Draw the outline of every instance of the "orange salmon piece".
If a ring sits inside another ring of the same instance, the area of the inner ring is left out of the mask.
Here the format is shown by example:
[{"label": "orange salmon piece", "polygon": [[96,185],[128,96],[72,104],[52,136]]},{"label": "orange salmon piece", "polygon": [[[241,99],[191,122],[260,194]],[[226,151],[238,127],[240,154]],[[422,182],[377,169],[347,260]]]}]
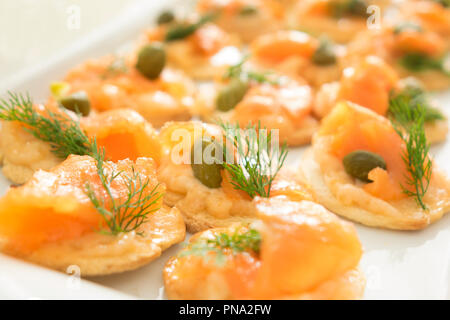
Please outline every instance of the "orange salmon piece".
[{"label": "orange salmon piece", "polygon": [[350,101],[372,110],[381,115],[385,115],[389,106],[389,96],[390,92],[395,86],[398,80],[396,72],[387,64],[382,60],[373,56],[369,56],[355,67],[351,67],[344,70],[338,95],[338,99]]},{"label": "orange salmon piece", "polygon": [[235,299],[252,299],[254,296],[254,288],[258,273],[261,267],[261,263],[260,259],[252,254],[244,253],[230,257],[225,272],[225,278],[232,294]]},{"label": "orange salmon piece", "polygon": [[254,86],[248,91],[244,98],[235,108],[233,112],[233,120],[238,121],[241,126],[246,126],[250,123],[257,124],[258,121],[261,121],[261,125],[271,129],[279,129],[281,119],[290,121],[296,124],[301,122],[311,111],[312,107],[312,93],[310,87],[291,80],[289,84],[280,86],[265,84]]},{"label": "orange salmon piece", "polygon": [[[220,10],[222,14],[229,15],[233,15],[239,12],[246,4],[246,2],[250,2],[252,1],[238,0],[199,0],[197,3],[197,8],[199,12],[203,13]],[[257,0],[252,2],[258,2]]]},{"label": "orange salmon piece", "polygon": [[[180,255],[169,260],[164,270],[164,280],[170,299],[275,299],[292,298],[337,299],[341,298],[352,299],[357,298],[362,294],[361,282],[352,284],[352,274],[358,274],[358,266],[362,253],[362,247],[353,225],[340,219],[320,205],[306,200],[290,201],[284,195],[271,198],[262,198],[258,197],[253,200],[261,221],[255,226],[261,237],[259,252],[246,251],[237,253],[227,248],[222,249],[226,264],[219,266],[216,261],[216,252],[211,251],[206,258],[194,254]],[[209,239],[213,239],[222,234],[232,235],[246,233],[251,227],[237,224],[226,228],[215,228],[196,234],[188,241],[192,244]]]},{"label": "orange salmon piece", "polygon": [[253,54],[257,59],[271,63],[278,63],[290,57],[296,56],[308,59],[312,56],[318,47],[319,43],[318,40],[313,38],[307,34],[299,31],[279,31],[277,32],[263,35],[253,41],[250,47]]},{"label": "orange salmon piece", "polygon": [[450,10],[442,6],[441,4],[430,1],[423,1],[416,3],[412,6],[409,6],[406,8],[407,12],[418,18],[431,29],[437,32],[450,33]]},{"label": "orange salmon piece", "polygon": [[221,14],[229,16],[233,16],[240,13],[242,9],[246,7],[250,7],[258,9],[267,8],[271,13],[274,17],[279,19],[283,17],[284,13],[284,9],[282,5],[275,0],[209,0],[199,0],[197,3],[197,10],[202,13],[205,13],[213,11],[214,12],[220,11],[220,15]]},{"label": "orange salmon piece", "polygon": [[81,127],[85,130],[89,137],[95,138],[99,146],[104,147],[107,158],[115,162],[119,160],[128,159],[135,161],[139,157],[149,157],[154,159],[158,163],[160,162],[161,148],[156,131],[153,128],[143,117],[136,112],[130,109],[115,109],[86,117],[81,119]]},{"label": "orange salmon piece", "polygon": [[[107,204],[108,198],[102,186],[97,172],[96,161],[88,156],[77,156],[73,155],[49,172],[43,171],[36,172],[31,180],[22,186],[14,188],[10,188],[4,197],[0,199],[0,234],[2,239],[6,239],[9,250],[18,253],[29,253],[48,243],[78,238],[87,233],[93,232],[104,225],[104,220],[94,207],[86,194],[86,185],[88,181],[97,196],[104,199]],[[115,201],[121,202],[126,200],[127,190],[127,176],[133,176],[132,167],[141,177],[142,181],[149,180],[148,193],[156,187],[159,192],[164,192],[164,186],[158,185],[154,163],[152,159],[140,158],[135,163],[129,160],[125,160],[114,163],[108,161],[104,163],[105,173],[122,172],[110,186]],[[155,208],[160,207],[162,199],[155,203]]]},{"label": "orange salmon piece", "polygon": [[285,10],[283,6],[279,1],[275,0],[264,0],[263,3],[270,11],[274,17],[278,19],[282,19],[285,15]]},{"label": "orange salmon piece", "polygon": [[381,168],[376,168],[369,172],[368,178],[374,182],[368,184],[363,187],[368,192],[374,195],[380,195],[385,200],[398,200],[404,198],[404,194],[396,181],[390,177],[387,171]]},{"label": "orange salmon piece", "polygon": [[314,199],[312,192],[309,186],[294,180],[288,177],[288,173],[280,172],[277,176],[273,183],[271,188],[270,197],[284,196],[293,201],[297,201],[306,200],[313,201]]},{"label": "orange salmon piece", "polygon": [[223,191],[227,196],[228,197],[232,199],[242,200],[244,199],[249,201],[253,200],[251,198],[245,191],[236,189],[232,183],[231,182],[232,180],[229,173],[225,169],[223,170],[222,171],[222,180],[221,187]]},{"label": "orange salmon piece", "polygon": [[306,12],[311,15],[322,16],[329,16],[331,11],[330,10],[330,1],[328,0],[318,0],[316,1],[310,1],[306,4],[308,5],[305,11]]},{"label": "orange salmon piece", "polygon": [[287,201],[282,197],[254,199],[256,206],[265,227],[262,231],[262,240],[260,252],[260,265],[256,265],[247,259],[236,263],[247,267],[235,268],[233,272],[238,273],[241,279],[241,286],[231,285],[234,295],[238,299],[268,299],[311,291],[324,282],[339,276],[352,269],[356,268],[362,255],[362,248],[353,225],[342,220],[318,204],[308,201]]},{"label": "orange salmon piece", "polygon": [[421,53],[425,54],[429,56],[439,56],[445,51],[446,45],[443,39],[434,33],[428,32],[424,32],[413,30],[405,30],[398,34],[395,41],[396,49],[398,51],[401,53]]},{"label": "orange salmon piece", "polygon": [[358,150],[364,150],[376,153],[382,157],[386,163],[388,177],[379,170],[375,169],[369,174],[373,183],[369,183],[364,186],[365,190],[377,197],[387,200],[398,199],[406,196],[402,193],[401,184],[406,186],[407,184],[405,180],[408,175],[407,169],[402,157],[405,150],[405,146],[403,141],[394,130],[389,120],[361,107],[347,103],[339,103],[328,116],[323,119],[319,135],[332,135],[332,143],[329,151],[341,160],[349,153]]}]

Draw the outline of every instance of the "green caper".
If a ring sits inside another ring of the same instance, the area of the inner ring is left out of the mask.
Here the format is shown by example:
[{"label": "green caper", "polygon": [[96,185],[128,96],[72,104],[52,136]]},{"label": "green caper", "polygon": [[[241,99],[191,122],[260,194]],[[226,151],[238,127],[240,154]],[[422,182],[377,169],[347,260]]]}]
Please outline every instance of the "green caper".
[{"label": "green caper", "polygon": [[312,56],[312,60],[314,64],[321,65],[328,65],[336,63],[336,57],[332,43],[325,39],[322,39],[319,46]]},{"label": "green caper", "polygon": [[228,111],[232,109],[242,100],[246,93],[248,89],[248,83],[239,79],[234,79],[219,92],[216,98],[216,105],[217,109],[224,112]]},{"label": "green caper", "polygon": [[194,33],[200,28],[207,23],[215,19],[217,14],[210,13],[212,14],[207,14],[201,17],[197,22],[193,23],[178,23],[171,27],[167,32],[165,38],[165,42],[170,42],[184,39]]},{"label": "green caper", "polygon": [[59,104],[63,107],[67,109],[75,112],[80,113],[84,116],[85,116],[89,115],[91,106],[90,103],[89,99],[85,91],[80,91],[67,96],[63,97],[58,100]]},{"label": "green caper", "polygon": [[359,16],[363,17],[368,16],[367,10],[368,8],[366,1],[362,0],[350,0],[348,6],[349,15],[350,14],[355,16]]},{"label": "green caper", "polygon": [[367,151],[361,150],[357,150],[346,155],[343,159],[343,163],[345,170],[349,175],[353,177],[361,180],[365,182],[372,182],[368,177],[369,172],[373,169],[379,167],[386,170],[386,164],[383,158],[378,154]]},{"label": "green caper", "polygon": [[[221,186],[222,178],[221,172],[223,168],[221,158],[223,158],[223,151],[219,144],[213,141],[203,138],[205,139],[198,140],[193,146],[191,150],[191,166],[195,177],[204,185],[210,188],[218,188]],[[197,158],[201,158],[196,160],[195,154],[197,154]],[[195,163],[196,161],[202,163]],[[199,156],[201,152],[201,157]]]},{"label": "green caper", "polygon": [[167,24],[175,20],[175,16],[173,12],[168,10],[167,11],[163,11],[158,17],[157,19],[157,23],[158,25]]},{"label": "green caper", "polygon": [[160,43],[153,43],[148,45],[147,45],[140,50],[136,67],[139,72],[147,78],[153,80],[159,77],[165,65],[166,61],[166,54],[162,44]]},{"label": "green caper", "polygon": [[243,16],[247,16],[256,14],[258,11],[258,9],[256,7],[252,6],[245,6],[240,10],[239,14]]}]

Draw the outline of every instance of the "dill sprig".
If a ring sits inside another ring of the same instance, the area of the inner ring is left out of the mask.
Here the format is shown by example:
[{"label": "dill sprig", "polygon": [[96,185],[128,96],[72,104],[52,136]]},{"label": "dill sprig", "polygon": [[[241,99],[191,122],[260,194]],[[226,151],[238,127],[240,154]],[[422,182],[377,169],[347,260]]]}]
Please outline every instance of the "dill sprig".
[{"label": "dill sprig", "polygon": [[165,38],[165,42],[170,42],[180,40],[185,38],[191,35],[204,25],[209,22],[213,21],[217,16],[217,14],[207,14],[203,16],[198,20],[194,23],[186,24],[177,24],[171,27],[167,32]]},{"label": "dill sprig", "polygon": [[191,255],[200,256],[206,259],[210,259],[210,253],[215,253],[216,263],[220,265],[224,264],[226,260],[226,256],[223,251],[230,251],[233,255],[245,252],[250,252],[258,255],[260,251],[261,239],[261,235],[256,229],[250,229],[244,232],[238,229],[232,234],[222,233],[215,235],[213,239],[206,239],[202,238],[191,244],[189,244],[186,250],[182,251],[179,256],[182,257]]},{"label": "dill sprig", "polygon": [[8,92],[8,99],[0,99],[0,119],[6,121],[16,121],[25,125],[25,129],[32,134],[38,139],[50,144],[52,152],[59,158],[64,159],[72,154],[81,155],[89,155],[93,156],[97,151],[92,142],[86,135],[80,127],[79,123],[66,114],[61,110],[62,114],[58,114],[46,109],[45,114],[38,113],[33,107],[33,103],[29,95],[16,94]]},{"label": "dill sprig", "polygon": [[[224,168],[229,174],[231,178],[230,182],[235,189],[244,191],[252,198],[258,195],[262,197],[269,197],[272,184],[277,174],[282,167],[288,153],[287,145],[284,143],[282,147],[277,149],[272,145],[272,132],[265,128],[261,128],[260,122],[257,126],[249,125],[245,131],[240,128],[238,124],[234,125],[223,123],[221,125],[225,133],[226,142],[225,151],[227,159],[223,164]],[[236,151],[236,163],[229,163],[228,156],[234,153],[227,149],[230,144]]]},{"label": "dill sprig", "polygon": [[244,82],[250,82],[252,81],[260,84],[267,83],[273,85],[280,85],[280,80],[276,78],[270,76],[274,74],[270,71],[266,72],[257,72],[249,70],[244,70],[243,65],[247,61],[249,57],[245,57],[237,64],[229,67],[223,77],[225,79],[239,79]]},{"label": "dill sprig", "polygon": [[406,186],[401,185],[404,193],[410,197],[413,197],[421,208],[425,210],[427,208],[423,200],[429,186],[432,172],[432,162],[429,156],[429,145],[426,138],[425,131],[425,116],[426,112],[424,107],[420,104],[411,109],[408,99],[401,96],[390,100],[390,105],[389,109],[392,116],[391,121],[395,130],[400,137],[404,141],[406,148],[402,156],[404,162],[405,162],[408,174],[406,176]]},{"label": "dill sprig", "polygon": [[[431,122],[439,120],[445,120],[445,117],[440,110],[430,105],[429,99],[426,93],[422,88],[409,86],[401,91],[395,94],[391,94],[391,99],[404,101],[411,108],[417,108],[418,106],[422,106],[424,110],[424,119],[425,123]],[[392,111],[390,106],[388,110],[388,116],[395,119],[396,114]]]},{"label": "dill sprig", "polygon": [[[95,139],[90,139],[83,131],[76,120],[72,119],[68,114],[57,114],[47,109],[45,114],[38,113],[33,107],[33,103],[29,95],[14,94],[9,92],[7,100],[0,99],[0,119],[6,121],[17,121],[25,125],[25,129],[31,133],[38,139],[50,144],[53,153],[63,159],[72,154],[81,155],[88,155],[94,158],[96,162],[98,176],[107,199],[97,196],[92,186],[87,182],[86,187],[86,194],[96,209],[102,216],[109,230],[101,232],[116,235],[121,232],[131,232],[146,222],[149,214],[160,208],[151,208],[163,196],[157,192],[158,185],[148,192],[150,179],[142,180],[141,175],[132,167],[131,177],[122,172],[113,172],[109,175],[104,167],[105,157],[105,150],[99,147]],[[127,195],[122,203],[115,200],[112,189],[112,185],[119,177],[126,180]]]},{"label": "dill sprig", "polygon": [[[86,193],[92,203],[96,209],[102,216],[109,230],[107,231],[101,230],[102,233],[114,235],[121,233],[127,233],[138,229],[143,223],[147,222],[149,214],[159,210],[159,207],[152,208],[159,200],[163,195],[157,191],[159,184],[156,185],[151,191],[147,193],[150,181],[149,178],[142,180],[141,176],[132,166],[132,174],[130,176],[121,171],[116,172],[113,170],[109,175],[104,167],[104,162],[105,156],[103,150],[97,158],[97,172],[103,188],[107,195],[107,200],[97,196],[92,186],[88,182],[86,185]],[[126,180],[127,193],[124,201],[118,202],[114,197],[112,189],[112,184],[119,178]],[[137,235],[144,235],[140,231]]]}]

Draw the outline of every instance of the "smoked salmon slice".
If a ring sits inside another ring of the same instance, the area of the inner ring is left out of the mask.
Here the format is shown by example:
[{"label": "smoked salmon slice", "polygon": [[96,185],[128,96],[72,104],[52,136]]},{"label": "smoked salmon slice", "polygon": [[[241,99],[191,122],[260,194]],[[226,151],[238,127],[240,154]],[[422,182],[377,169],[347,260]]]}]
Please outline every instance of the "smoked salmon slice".
[{"label": "smoked salmon slice", "polygon": [[275,85],[263,84],[252,87],[241,102],[235,108],[233,119],[239,121],[240,125],[245,127],[249,123],[254,123],[258,120],[264,119],[268,128],[277,128],[269,125],[271,118],[283,117],[295,123],[300,123],[304,117],[311,113],[312,105],[312,90],[308,85],[292,80],[285,84]]},{"label": "smoked salmon slice", "polygon": [[398,54],[413,53],[421,53],[431,57],[438,57],[446,50],[446,45],[443,39],[438,35],[434,33],[430,32],[426,32],[414,30],[406,30],[399,33],[396,37],[395,44],[395,48],[398,52]]},{"label": "smoked salmon slice", "polygon": [[[5,196],[0,199],[0,237],[5,251],[14,253],[18,255],[25,255],[47,244],[68,240],[77,239],[83,236],[106,228],[105,221],[102,216],[93,205],[86,192],[87,183],[107,206],[111,206],[111,200],[102,186],[97,170],[96,160],[88,156],[77,156],[73,155],[49,172],[41,171],[36,172],[31,180],[22,186],[9,189]],[[130,160],[124,160],[116,162],[104,162],[105,173],[110,176],[114,172],[118,175],[110,185],[111,193],[115,201],[120,202],[125,201],[128,193],[128,177],[133,177],[134,173],[143,181],[148,181],[148,188],[145,188],[144,195],[150,193],[154,188],[159,193],[164,193],[165,187],[157,182],[154,160],[146,158],[138,158],[135,163]],[[157,209],[161,207],[162,199],[157,199],[150,209]]]},{"label": "smoked salmon slice", "polygon": [[222,28],[231,34],[239,36],[246,43],[251,41],[260,35],[280,29],[282,26],[283,18],[285,14],[285,10],[279,1],[273,0],[218,0],[201,0],[197,2],[197,9],[200,14],[216,14],[215,22]]},{"label": "smoked salmon slice", "polygon": [[425,25],[427,29],[434,31],[447,36],[450,34],[450,10],[446,7],[437,1],[416,1],[414,5],[410,5],[406,2],[401,8],[400,14],[404,16],[410,20],[417,20],[417,19]]},{"label": "smoked salmon slice", "polygon": [[158,165],[160,158],[161,146],[155,129],[143,117],[133,110],[129,109],[116,109],[93,115],[81,119],[81,126],[85,131],[88,136],[96,140],[99,146],[105,148],[106,155],[110,160],[115,161],[129,159],[134,161],[138,158],[143,157],[151,157]]},{"label": "smoked salmon slice", "polygon": [[[256,198],[255,202],[261,223],[253,229],[249,226],[236,225],[228,228],[212,229],[195,235],[191,238],[188,246],[166,264],[164,271],[164,280],[167,293],[170,299],[327,299],[356,299],[361,297],[364,287],[364,279],[357,269],[362,253],[362,247],[353,225],[342,220],[318,204],[308,201],[291,201],[282,196],[270,198]],[[259,233],[261,241],[257,249],[249,249],[239,252],[234,252],[229,248],[217,248],[225,257],[224,263],[218,264],[215,258],[218,251],[205,251],[204,256],[196,255],[191,249],[207,239],[211,241],[218,236],[240,234],[256,229]]]},{"label": "smoked salmon slice", "polygon": [[243,99],[225,118],[232,123],[239,123],[241,127],[245,127],[250,124],[255,125],[259,124],[269,130],[278,130],[280,142],[293,146],[304,144],[310,141],[312,132],[314,132],[318,125],[315,119],[311,116],[313,104],[313,95],[312,88],[308,85],[292,79],[278,85],[266,84],[256,85],[249,89]]},{"label": "smoked salmon slice", "polygon": [[390,92],[395,86],[398,80],[396,72],[387,64],[382,60],[374,56],[369,56],[364,59],[354,67],[350,67],[344,70],[340,83],[340,88],[338,94],[338,99],[345,100],[355,103],[370,109],[381,115],[386,115],[389,105],[389,96]]},{"label": "smoked salmon slice", "polygon": [[357,267],[362,254],[362,247],[353,225],[342,220],[318,204],[308,201],[292,202],[278,197],[270,199],[260,198],[256,200],[256,206],[259,214],[266,227],[262,235],[263,239],[260,251],[261,266],[256,278],[254,295],[259,298],[267,298],[275,296],[290,295],[311,291],[325,281],[335,278]]},{"label": "smoked salmon slice", "polygon": [[252,52],[257,59],[273,63],[278,63],[292,56],[297,56],[309,59],[315,52],[319,45],[319,41],[305,33],[298,31],[280,31],[264,35],[256,39],[250,46]]},{"label": "smoked salmon slice", "polygon": [[[402,191],[401,185],[407,186],[406,181],[408,174],[405,163],[402,157],[405,151],[405,144],[393,128],[389,120],[381,116],[377,116],[373,113],[369,111],[363,112],[364,109],[354,107],[349,103],[342,103],[337,105],[330,115],[323,119],[322,125],[318,133],[320,135],[328,135],[332,136],[330,152],[342,160],[348,154],[357,150],[364,150],[373,152],[383,157],[386,163],[387,169],[386,171],[379,168],[374,169],[371,173],[371,177],[372,183],[368,183],[364,187],[367,191],[380,198],[390,200],[407,197]],[[382,182],[383,186],[379,186]]]}]

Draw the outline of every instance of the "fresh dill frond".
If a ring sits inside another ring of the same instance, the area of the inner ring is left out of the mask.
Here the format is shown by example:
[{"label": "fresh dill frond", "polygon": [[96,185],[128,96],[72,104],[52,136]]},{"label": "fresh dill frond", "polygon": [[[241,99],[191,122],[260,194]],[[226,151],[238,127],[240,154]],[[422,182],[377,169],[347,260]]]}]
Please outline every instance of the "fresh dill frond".
[{"label": "fresh dill frond", "polygon": [[264,72],[246,71],[244,77],[251,81],[262,84],[262,83],[266,83],[274,85],[279,85],[279,83],[280,83],[278,79],[272,79],[273,77],[273,72],[267,71],[268,72]]},{"label": "fresh dill frond", "polygon": [[284,143],[281,148],[275,148],[272,144],[272,133],[265,128],[261,128],[260,122],[257,126],[250,125],[243,131],[238,124],[232,125],[223,122],[221,125],[225,133],[226,143],[225,149],[226,155],[233,154],[229,149],[230,144],[236,151],[236,162],[229,163],[229,159],[223,163],[224,168],[229,174],[231,178],[230,182],[235,189],[244,191],[252,198],[258,195],[262,197],[269,197],[272,184],[281,167],[282,167],[288,153],[287,145]]},{"label": "fresh dill frond", "polygon": [[410,107],[408,100],[403,97],[398,97],[390,100],[390,105],[389,109],[392,116],[391,121],[395,130],[404,142],[406,147],[402,157],[407,169],[408,174],[405,176],[407,186],[402,185],[403,192],[410,197],[414,198],[419,206],[425,210],[427,208],[423,200],[428,189],[432,173],[432,162],[429,156],[429,145],[425,133],[425,116],[426,112],[424,107],[420,104],[413,108]]},{"label": "fresh dill frond", "polygon": [[439,120],[443,120],[447,119],[445,117],[440,110],[437,109],[432,107],[427,107],[429,108],[425,108],[425,123],[432,122]]},{"label": "fresh dill frond", "polygon": [[267,71],[269,72],[257,72],[250,70],[245,70],[243,67],[244,63],[248,60],[248,56],[242,59],[238,64],[231,66],[228,69],[225,73],[223,77],[225,79],[239,79],[245,82],[253,82],[261,84],[266,83],[273,85],[279,85],[281,81],[277,78],[273,78],[273,72]]},{"label": "fresh dill frond", "polygon": [[181,40],[193,34],[200,28],[207,23],[212,21],[216,18],[217,14],[211,14],[207,14],[201,17],[198,21],[194,23],[184,24],[177,24],[171,27],[167,32],[165,38],[165,42],[170,42],[174,41]]},{"label": "fresh dill frond", "polygon": [[[148,220],[148,215],[160,209],[158,206],[154,207],[163,195],[158,192],[159,183],[148,192],[150,182],[149,178],[143,180],[140,175],[132,166],[132,173],[130,176],[121,171],[108,173],[104,167],[104,162],[105,156],[104,151],[98,152],[97,163],[97,172],[103,189],[107,196],[107,200],[98,196],[89,182],[85,186],[87,195],[97,211],[101,214],[108,229],[109,230],[101,230],[102,233],[114,235],[121,233],[127,233],[137,229]],[[114,197],[112,189],[112,185],[118,179],[125,179],[127,191],[125,200],[118,202]],[[143,235],[141,232],[136,234]]]},{"label": "fresh dill frond", "polygon": [[[424,116],[425,123],[431,122],[439,120],[445,120],[445,116],[443,115],[441,111],[434,107],[430,104],[429,99],[425,91],[418,87],[407,87],[398,93],[391,94],[391,99],[396,100],[401,100],[411,108],[417,108],[419,105],[423,107],[425,115]],[[395,119],[396,114],[391,109],[391,103],[388,112],[388,116]],[[410,120],[414,122],[414,119]]]},{"label": "fresh dill frond", "polygon": [[179,257],[183,257],[192,255],[196,256],[200,256],[206,259],[210,259],[209,253],[215,253],[216,264],[223,265],[226,260],[226,256],[223,251],[230,251],[233,255],[245,252],[250,252],[258,255],[260,251],[261,239],[261,233],[254,229],[250,229],[244,232],[238,229],[232,234],[222,233],[215,235],[213,239],[201,239],[189,245],[185,250],[180,253]]},{"label": "fresh dill frond", "polygon": [[239,78],[241,75],[243,71],[243,66],[244,64],[248,59],[250,57],[246,56],[238,63],[229,67],[224,75],[224,77],[225,79],[230,78]]},{"label": "fresh dill frond", "polygon": [[8,92],[8,99],[0,99],[0,119],[6,121],[16,121],[24,125],[25,129],[32,134],[38,139],[50,144],[52,152],[59,158],[64,159],[72,154],[79,155],[89,155],[93,156],[97,151],[93,143],[82,130],[78,122],[74,120],[61,109],[61,114],[54,113],[47,108],[44,114],[38,113],[33,107],[33,103],[29,95],[16,94]]}]

